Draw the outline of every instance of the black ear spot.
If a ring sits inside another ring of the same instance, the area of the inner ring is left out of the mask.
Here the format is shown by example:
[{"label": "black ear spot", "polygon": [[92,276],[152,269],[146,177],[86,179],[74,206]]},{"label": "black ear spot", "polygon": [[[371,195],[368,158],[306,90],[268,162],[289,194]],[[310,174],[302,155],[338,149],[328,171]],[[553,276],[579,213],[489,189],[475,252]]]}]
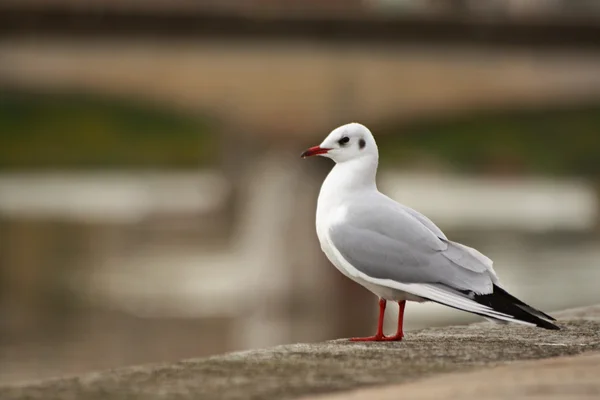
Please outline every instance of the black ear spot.
[{"label": "black ear spot", "polygon": [[359,147],[362,151],[366,145],[366,144],[365,140],[361,138],[359,141]]}]

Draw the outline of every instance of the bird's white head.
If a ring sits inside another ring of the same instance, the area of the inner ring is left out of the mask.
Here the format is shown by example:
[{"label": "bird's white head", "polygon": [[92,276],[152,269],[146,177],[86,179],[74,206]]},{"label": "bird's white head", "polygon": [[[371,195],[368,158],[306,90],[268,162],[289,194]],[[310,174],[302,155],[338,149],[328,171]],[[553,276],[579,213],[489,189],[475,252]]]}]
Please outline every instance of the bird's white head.
[{"label": "bird's white head", "polygon": [[333,130],[320,145],[312,147],[303,152],[301,156],[303,158],[318,155],[324,156],[330,158],[337,163],[340,163],[366,157],[377,160],[378,156],[378,149],[374,137],[368,128],[361,124],[357,123],[349,123]]}]

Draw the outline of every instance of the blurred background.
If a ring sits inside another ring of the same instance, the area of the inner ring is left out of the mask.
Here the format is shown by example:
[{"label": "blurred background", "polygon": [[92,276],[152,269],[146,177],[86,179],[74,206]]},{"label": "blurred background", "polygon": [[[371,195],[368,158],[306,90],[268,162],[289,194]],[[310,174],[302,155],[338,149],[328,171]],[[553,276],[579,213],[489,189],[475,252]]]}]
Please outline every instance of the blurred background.
[{"label": "blurred background", "polygon": [[[377,317],[376,297],[336,272],[320,251],[313,223],[319,185],[333,164],[327,159],[300,160],[299,153],[318,143],[335,127],[351,121],[361,122],[373,130],[381,150],[380,190],[428,215],[453,239],[475,247],[492,258],[503,283],[517,296],[546,312],[600,302],[599,196],[600,192],[600,5],[597,1],[551,0],[338,0],[332,1],[235,0],[0,0],[0,384],[140,363],[168,361],[286,343],[372,334]],[[475,317],[432,304],[407,306],[407,329],[479,321]],[[395,330],[397,307],[388,307],[387,331]]]}]

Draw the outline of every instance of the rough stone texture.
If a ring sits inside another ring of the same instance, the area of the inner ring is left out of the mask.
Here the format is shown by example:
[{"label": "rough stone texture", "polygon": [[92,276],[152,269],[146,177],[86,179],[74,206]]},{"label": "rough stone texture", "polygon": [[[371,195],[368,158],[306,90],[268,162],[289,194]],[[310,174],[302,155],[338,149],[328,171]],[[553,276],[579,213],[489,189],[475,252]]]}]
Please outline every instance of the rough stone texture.
[{"label": "rough stone texture", "polygon": [[[140,366],[16,386],[0,388],[0,399],[136,399],[282,399],[340,391],[372,385],[408,383],[440,373],[453,373],[488,366],[497,366],[505,362],[577,355],[586,352],[600,351],[600,305],[558,314],[562,331],[550,331],[513,325],[496,325],[487,323],[409,332],[402,343],[353,343],[343,340],[312,344],[297,344],[230,354],[203,359],[188,360],[166,365]],[[471,384],[474,380],[463,380],[463,384]],[[489,376],[481,379],[491,380]]]},{"label": "rough stone texture", "polygon": [[363,389],[335,394],[305,397],[301,400],[395,400],[406,398],[413,400],[462,399],[484,400],[507,399],[514,400],[538,398],[548,398],[569,400],[600,399],[600,352],[570,357],[564,357],[541,360],[511,363],[510,365],[468,372],[445,374],[402,385],[389,385],[384,387]]}]

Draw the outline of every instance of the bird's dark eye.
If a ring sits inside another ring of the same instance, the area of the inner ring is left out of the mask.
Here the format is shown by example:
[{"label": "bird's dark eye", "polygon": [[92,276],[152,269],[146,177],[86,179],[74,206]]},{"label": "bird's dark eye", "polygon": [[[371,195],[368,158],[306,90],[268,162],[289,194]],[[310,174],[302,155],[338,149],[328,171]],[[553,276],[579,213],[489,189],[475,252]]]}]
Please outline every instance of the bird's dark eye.
[{"label": "bird's dark eye", "polygon": [[361,138],[359,141],[359,148],[362,150],[366,145],[366,144],[365,140]]},{"label": "bird's dark eye", "polygon": [[348,143],[350,139],[348,138],[350,137],[345,136],[343,137],[342,138],[338,140],[338,142],[340,145],[344,145]]}]

